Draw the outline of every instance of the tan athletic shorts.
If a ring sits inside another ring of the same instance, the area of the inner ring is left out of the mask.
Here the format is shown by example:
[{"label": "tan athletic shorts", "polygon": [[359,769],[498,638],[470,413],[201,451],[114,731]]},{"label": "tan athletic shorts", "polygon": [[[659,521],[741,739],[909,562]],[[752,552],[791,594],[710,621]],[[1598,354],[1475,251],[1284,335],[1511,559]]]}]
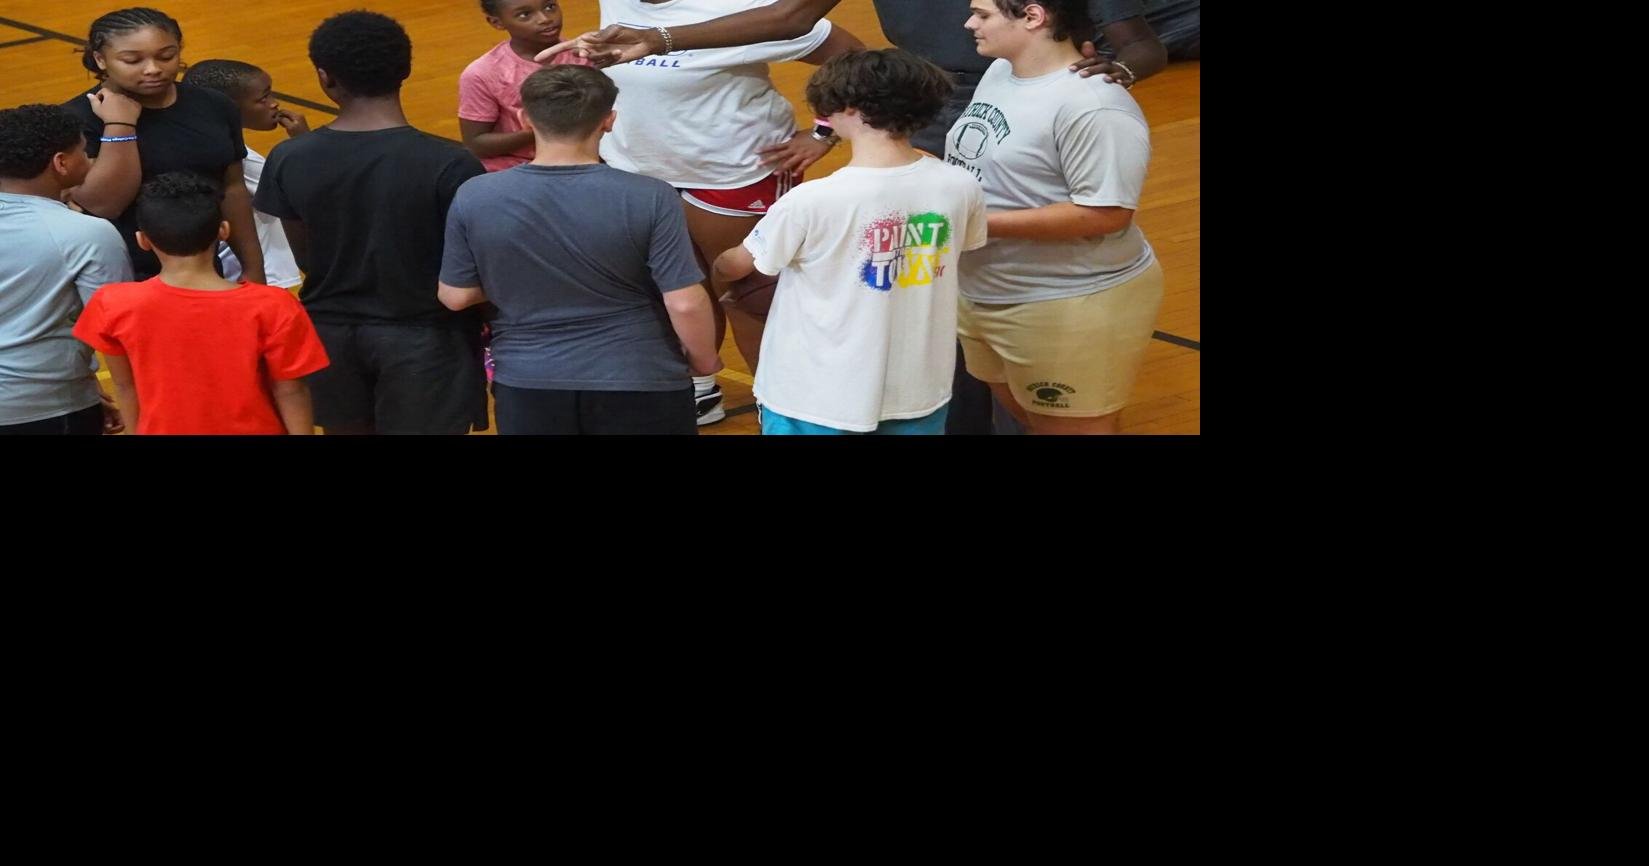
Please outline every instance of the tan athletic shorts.
[{"label": "tan athletic shorts", "polygon": [[1021,407],[1032,413],[1068,417],[1101,417],[1123,409],[1139,370],[1163,300],[1164,282],[1160,264],[1156,262],[1130,281],[1098,292],[1071,298],[1006,305],[976,303],[961,297],[957,328],[969,374],[986,383],[1006,383]]}]

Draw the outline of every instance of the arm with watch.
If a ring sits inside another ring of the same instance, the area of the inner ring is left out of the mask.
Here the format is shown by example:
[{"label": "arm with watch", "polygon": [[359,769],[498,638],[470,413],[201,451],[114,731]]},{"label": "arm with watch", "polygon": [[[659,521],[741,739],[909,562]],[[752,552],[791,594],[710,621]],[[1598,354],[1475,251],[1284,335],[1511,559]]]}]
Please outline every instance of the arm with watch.
[{"label": "arm with watch", "polygon": [[[759,150],[763,165],[772,167],[777,172],[800,173],[824,157],[840,141],[826,119],[815,118],[813,130],[797,130],[787,142]],[[862,50],[866,47],[855,35],[839,25],[833,25],[825,41],[799,61],[813,65],[821,65],[836,56],[855,50]]]}]

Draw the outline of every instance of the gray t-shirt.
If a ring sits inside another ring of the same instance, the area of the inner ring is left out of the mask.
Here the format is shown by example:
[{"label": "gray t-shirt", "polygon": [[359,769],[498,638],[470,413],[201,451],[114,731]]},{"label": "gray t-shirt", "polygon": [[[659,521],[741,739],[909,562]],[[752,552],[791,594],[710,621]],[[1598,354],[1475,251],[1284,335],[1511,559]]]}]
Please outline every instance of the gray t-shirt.
[{"label": "gray t-shirt", "polygon": [[699,283],[705,278],[695,259],[678,192],[664,182],[601,165],[543,166],[527,164],[470,179],[459,190],[448,217],[440,281],[456,287],[480,287],[498,311],[491,323],[495,381],[511,387],[543,390],[664,391],[688,387],[690,374],[661,295]]},{"label": "gray t-shirt", "polygon": [[[896,46],[928,59],[956,76],[957,88],[945,109],[931,125],[912,137],[913,145],[939,156],[943,153],[945,134],[972,99],[974,87],[994,60],[979,54],[973,36],[964,26],[969,17],[970,0],[875,0],[874,4],[885,36]],[[1089,0],[1089,12],[1096,27],[1142,14],[1141,0]]]},{"label": "gray t-shirt", "polygon": [[[992,210],[1032,209],[1065,202],[1094,207],[1122,207],[1137,210],[1150,156],[1149,127],[1138,105],[1124,87],[1063,69],[1031,79],[1016,78],[1008,60],[998,60],[984,76],[970,105],[952,129],[946,141],[946,161],[972,171],[984,186],[987,207]],[[974,302],[1007,304],[1075,297],[1108,288],[1131,279],[1150,265],[1155,256],[1137,225],[1133,224],[1104,238],[1065,240],[993,239],[983,249],[962,254],[960,294]]]},{"label": "gray t-shirt", "polygon": [[109,221],[76,213],[57,200],[37,196],[0,193],[0,284],[0,426],[48,419],[86,409],[99,401],[91,348],[73,337],[72,328],[86,301],[102,285],[132,280],[133,273],[122,236]]}]

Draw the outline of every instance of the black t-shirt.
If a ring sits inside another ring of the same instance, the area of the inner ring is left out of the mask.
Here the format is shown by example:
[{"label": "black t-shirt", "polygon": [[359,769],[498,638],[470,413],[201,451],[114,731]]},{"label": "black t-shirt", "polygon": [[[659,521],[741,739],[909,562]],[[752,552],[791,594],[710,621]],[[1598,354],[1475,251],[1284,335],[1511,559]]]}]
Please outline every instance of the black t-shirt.
[{"label": "black t-shirt", "polygon": [[[176,102],[164,109],[144,108],[136,124],[142,177],[144,181],[170,171],[196,172],[222,185],[226,169],[247,157],[242,134],[240,110],[231,99],[215,91],[179,82]],[[138,281],[159,274],[160,264],[153,254],[140,249],[136,242],[135,201],[112,221],[125,239]],[[62,105],[80,121],[87,140],[87,156],[98,157],[105,128],[83,93]],[[116,126],[108,133],[111,137],[135,134],[130,127]],[[96,93],[101,84],[85,93]]]},{"label": "black t-shirt", "polygon": [[254,199],[255,209],[280,218],[301,221],[307,230],[310,257],[300,298],[314,320],[342,324],[391,322],[451,326],[474,326],[475,316],[454,314],[438,301],[437,290],[448,210],[460,184],[486,172],[480,162],[466,150],[407,126],[366,132],[337,131],[327,127],[277,145],[268,156]]}]

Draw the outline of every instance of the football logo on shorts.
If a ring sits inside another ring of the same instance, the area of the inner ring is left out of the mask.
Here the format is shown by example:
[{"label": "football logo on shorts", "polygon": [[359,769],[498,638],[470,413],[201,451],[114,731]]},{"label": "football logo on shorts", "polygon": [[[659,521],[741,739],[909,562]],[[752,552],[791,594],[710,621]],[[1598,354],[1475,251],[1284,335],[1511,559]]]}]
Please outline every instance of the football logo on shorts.
[{"label": "football logo on shorts", "polygon": [[1055,408],[1070,408],[1067,396],[1076,393],[1074,388],[1059,382],[1038,382],[1027,386],[1026,390],[1031,391],[1033,395],[1033,405]]}]

